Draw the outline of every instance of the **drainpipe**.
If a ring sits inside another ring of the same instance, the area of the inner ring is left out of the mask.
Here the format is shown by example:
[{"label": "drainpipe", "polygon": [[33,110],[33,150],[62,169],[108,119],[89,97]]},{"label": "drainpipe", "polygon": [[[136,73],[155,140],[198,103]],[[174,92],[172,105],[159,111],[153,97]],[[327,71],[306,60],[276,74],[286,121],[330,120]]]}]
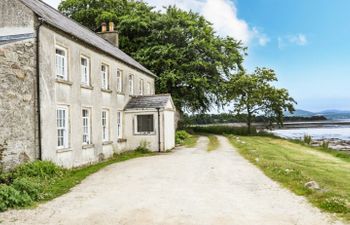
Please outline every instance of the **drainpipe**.
[{"label": "drainpipe", "polygon": [[36,56],[37,62],[36,60],[37,74],[37,89],[36,87],[37,95],[37,102],[38,130],[38,141],[39,147],[38,145],[39,155],[39,160],[42,160],[42,146],[41,139],[42,135],[41,124],[41,110],[40,91],[40,27],[43,25],[44,21],[42,18],[38,18],[39,24],[37,28],[36,41],[36,48],[37,46]]},{"label": "drainpipe", "polygon": [[160,108],[155,108],[157,109],[158,117],[158,151],[160,154],[161,150],[161,135],[160,131],[161,133],[160,128]]}]

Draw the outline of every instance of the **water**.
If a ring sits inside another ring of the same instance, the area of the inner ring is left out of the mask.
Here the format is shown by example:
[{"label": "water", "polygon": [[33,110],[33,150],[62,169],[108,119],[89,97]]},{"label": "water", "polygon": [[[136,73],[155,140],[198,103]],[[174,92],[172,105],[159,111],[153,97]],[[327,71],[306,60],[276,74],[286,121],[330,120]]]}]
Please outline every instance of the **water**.
[{"label": "water", "polygon": [[311,128],[307,128],[287,129],[283,129],[271,131],[276,135],[284,138],[295,139],[300,139],[307,135],[311,136],[313,140],[330,139],[338,139],[343,140],[350,141],[350,126],[330,126],[332,127]]}]

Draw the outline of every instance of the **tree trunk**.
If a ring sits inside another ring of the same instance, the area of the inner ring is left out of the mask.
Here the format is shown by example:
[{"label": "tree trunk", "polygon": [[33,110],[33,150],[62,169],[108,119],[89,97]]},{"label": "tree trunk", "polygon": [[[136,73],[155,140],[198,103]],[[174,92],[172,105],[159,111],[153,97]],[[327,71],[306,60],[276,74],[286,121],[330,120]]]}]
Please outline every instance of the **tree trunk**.
[{"label": "tree trunk", "polygon": [[249,108],[248,107],[247,114],[248,112],[247,117],[247,123],[248,131],[248,135],[251,135],[251,128],[252,116]]}]

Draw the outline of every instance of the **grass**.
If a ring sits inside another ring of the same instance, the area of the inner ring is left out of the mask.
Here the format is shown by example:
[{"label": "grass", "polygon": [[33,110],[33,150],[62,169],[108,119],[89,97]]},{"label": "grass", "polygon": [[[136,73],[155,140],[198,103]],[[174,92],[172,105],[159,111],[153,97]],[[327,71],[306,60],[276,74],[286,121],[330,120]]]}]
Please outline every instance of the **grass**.
[{"label": "grass", "polygon": [[[337,154],[321,148],[317,149],[308,146],[282,139],[266,137],[239,137],[231,135],[227,137],[243,156],[257,166],[269,177],[278,182],[298,195],[305,196],[312,204],[329,213],[334,213],[345,220],[350,221],[350,158],[343,154]],[[311,181],[316,181],[320,186],[322,190],[311,190],[305,187],[305,183]]]},{"label": "grass", "polygon": [[195,135],[188,133],[189,132],[182,130],[180,130],[176,132],[176,144],[178,145],[182,145],[188,148],[192,148],[196,146],[199,137],[197,136],[199,135]]},{"label": "grass", "polygon": [[184,146],[188,148],[194,148],[196,146],[199,136],[197,135],[191,135],[191,137],[187,138],[183,143]]},{"label": "grass", "polygon": [[67,193],[70,189],[83,181],[88,176],[109,165],[135,158],[155,155],[142,149],[139,151],[126,152],[118,155],[114,155],[111,159],[92,165],[80,168],[69,170],[61,168],[50,162],[42,161],[38,161],[31,163],[22,165],[18,167],[12,172],[0,174],[0,211],[4,211],[10,208],[24,208],[34,206],[38,203],[48,201]]},{"label": "grass", "polygon": [[217,136],[213,135],[208,135],[209,142],[208,147],[208,149],[207,149],[209,152],[218,149],[219,145],[219,141]]}]

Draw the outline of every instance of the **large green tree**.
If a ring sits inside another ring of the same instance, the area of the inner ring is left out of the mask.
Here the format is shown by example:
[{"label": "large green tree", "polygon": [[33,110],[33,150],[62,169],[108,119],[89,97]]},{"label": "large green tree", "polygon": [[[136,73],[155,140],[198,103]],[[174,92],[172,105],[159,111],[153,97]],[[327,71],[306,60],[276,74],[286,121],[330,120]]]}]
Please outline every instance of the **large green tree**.
[{"label": "large green tree", "polygon": [[157,93],[171,93],[178,109],[182,111],[201,112],[209,110],[213,103],[220,104],[222,99],[223,87],[222,83],[231,77],[233,71],[242,70],[241,66],[245,50],[241,43],[229,37],[223,38],[217,35],[208,21],[197,13],[180,10],[174,6],[167,7],[164,12],[155,11],[153,7],[141,1],[123,0],[63,0],[59,8],[63,13],[91,29],[96,30],[102,21],[111,21],[115,22],[120,33],[120,48],[140,62],[159,76],[157,83]]},{"label": "large green tree", "polygon": [[282,126],[283,124],[284,112],[288,111],[292,113],[294,109],[295,100],[291,97],[286,89],[273,87],[273,82],[277,81],[276,73],[273,70],[264,68],[257,68],[253,74],[247,74],[242,72],[232,77],[226,84],[226,96],[228,102],[233,102],[234,107],[233,112],[238,114],[245,113],[249,134],[251,131],[251,126],[253,121],[256,116],[261,115],[265,116],[268,120],[269,124],[276,123]]}]

